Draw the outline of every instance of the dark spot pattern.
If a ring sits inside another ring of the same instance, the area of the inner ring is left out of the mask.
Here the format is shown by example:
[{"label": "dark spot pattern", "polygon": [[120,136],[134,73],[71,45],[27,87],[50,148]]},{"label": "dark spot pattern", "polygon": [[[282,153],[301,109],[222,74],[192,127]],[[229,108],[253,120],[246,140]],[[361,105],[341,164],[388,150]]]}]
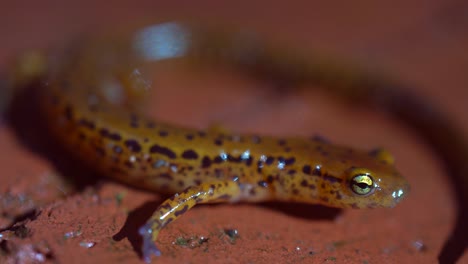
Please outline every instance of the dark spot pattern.
[{"label": "dark spot pattern", "polygon": [[169,135],[168,131],[162,130],[161,130],[157,133],[162,137],[167,137]]},{"label": "dark spot pattern", "polygon": [[285,146],[286,144],[286,140],[282,139],[279,139],[277,143],[278,143],[279,146]]},{"label": "dark spot pattern", "polygon": [[150,129],[152,129],[156,127],[156,123],[152,121],[148,121],[146,124],[146,127]]},{"label": "dark spot pattern", "polygon": [[284,160],[285,165],[293,165],[295,162],[295,158],[293,157],[289,157],[291,158],[285,159]]},{"label": "dark spot pattern", "polygon": [[115,141],[119,141],[123,138],[117,133],[112,133],[107,129],[106,128],[102,128],[99,132],[101,136]]},{"label": "dark spot pattern", "polygon": [[224,162],[225,160],[220,156],[216,156],[213,160],[213,162],[219,164]]},{"label": "dark spot pattern", "polygon": [[131,139],[129,139],[124,142],[124,143],[127,148],[132,151],[136,153],[140,152],[142,148],[138,141]]},{"label": "dark spot pattern", "polygon": [[176,210],[174,214],[175,216],[176,217],[177,217],[185,213],[188,209],[188,205],[186,205],[180,210]]},{"label": "dark spot pattern", "polygon": [[164,155],[170,158],[170,159],[174,159],[176,158],[176,154],[171,150],[168,148],[155,144],[150,148],[150,152],[152,153],[156,153]]},{"label": "dark spot pattern", "polygon": [[268,156],[266,160],[265,159],[265,164],[269,165],[273,164],[274,160],[275,160],[274,157]]},{"label": "dark spot pattern", "polygon": [[251,138],[251,142],[254,144],[257,144],[261,143],[261,137],[260,137],[257,135],[253,135]]},{"label": "dark spot pattern", "polygon": [[269,184],[265,181],[260,181],[256,183],[261,187],[267,187],[268,185]]},{"label": "dark spot pattern", "polygon": [[123,150],[120,146],[116,145],[113,147],[113,149],[114,153],[119,154],[121,154]]},{"label": "dark spot pattern", "polygon": [[65,115],[66,119],[70,121],[71,120],[73,119],[73,111],[70,105],[67,105],[65,108]]},{"label": "dark spot pattern", "polygon": [[181,156],[182,156],[182,158],[190,160],[194,160],[198,159],[198,153],[193,150],[189,149],[189,150],[184,151]]},{"label": "dark spot pattern", "polygon": [[312,141],[321,143],[326,144],[330,144],[330,141],[326,138],[320,135],[315,135],[311,137],[311,139]]},{"label": "dark spot pattern", "polygon": [[210,167],[212,162],[211,161],[209,157],[208,156],[204,156],[202,160],[202,168],[206,168]]},{"label": "dark spot pattern", "polygon": [[94,122],[90,121],[86,119],[83,118],[79,120],[78,123],[81,126],[83,126],[91,130],[94,130],[96,126],[95,126]]},{"label": "dark spot pattern", "polygon": [[317,176],[321,176],[322,172],[321,171],[321,166],[315,166],[312,172],[312,175]]},{"label": "dark spot pattern", "polygon": [[343,181],[341,178],[338,178],[334,176],[327,174],[325,174],[321,177],[323,177],[323,179],[332,183],[339,183]]}]

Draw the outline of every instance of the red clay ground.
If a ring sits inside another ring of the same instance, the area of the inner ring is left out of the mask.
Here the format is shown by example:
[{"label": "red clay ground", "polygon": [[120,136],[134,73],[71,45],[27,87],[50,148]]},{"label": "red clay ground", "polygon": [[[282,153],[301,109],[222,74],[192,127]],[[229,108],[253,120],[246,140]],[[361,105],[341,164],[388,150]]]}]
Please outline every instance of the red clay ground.
[{"label": "red clay ground", "polygon": [[[173,71],[159,73],[151,114],[165,120],[203,128],[214,122],[222,121],[229,129],[280,135],[302,135],[321,134],[335,142],[362,148],[384,146],[395,155],[398,167],[411,183],[412,190],[407,199],[394,209],[336,211],[319,207],[293,204],[253,204],[202,206],[197,207],[166,228],[160,235],[159,244],[163,253],[156,263],[293,263],[434,263],[452,227],[455,217],[455,207],[451,188],[438,156],[416,135],[392,120],[366,110],[337,104],[318,93],[271,95],[264,84],[250,82],[226,73],[218,76],[184,74],[182,78]],[[410,84],[422,95],[448,113],[464,131],[468,131],[467,101],[468,97],[468,62],[467,47],[468,7],[454,1],[393,1],[385,6],[368,1],[335,4],[311,4],[306,1],[287,6],[279,6],[266,1],[241,1],[233,5],[219,4],[215,1],[184,5],[157,5],[148,0],[139,4],[121,0],[110,5],[87,0],[82,6],[70,3],[43,3],[37,6],[13,4],[0,10],[0,32],[2,39],[0,54],[0,67],[5,68],[9,57],[27,48],[58,45],[81,30],[137,20],[143,17],[168,18],[191,17],[224,21],[250,27],[303,48],[311,48],[358,61],[370,67],[375,66]],[[32,138],[39,136],[34,123],[19,133],[3,122],[0,127],[0,231],[17,221],[14,227],[0,233],[0,263],[140,263],[136,230],[164,198],[159,195],[137,190],[104,179],[75,193],[76,185],[67,182],[68,175],[54,165],[54,156],[35,151],[35,147],[24,140],[24,133]],[[227,233],[228,229],[238,229],[239,237],[232,240]],[[68,165],[75,175],[80,166],[75,164]],[[466,251],[458,263],[468,263]],[[200,236],[209,239],[200,243]]]}]

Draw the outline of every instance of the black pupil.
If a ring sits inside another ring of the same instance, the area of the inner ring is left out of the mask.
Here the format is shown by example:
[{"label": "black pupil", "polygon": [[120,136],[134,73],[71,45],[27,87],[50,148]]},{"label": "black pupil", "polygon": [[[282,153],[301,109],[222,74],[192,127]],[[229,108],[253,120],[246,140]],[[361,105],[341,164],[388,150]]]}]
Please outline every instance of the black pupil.
[{"label": "black pupil", "polygon": [[362,189],[365,189],[369,187],[369,185],[365,183],[360,182],[362,183],[357,183],[357,186]]}]

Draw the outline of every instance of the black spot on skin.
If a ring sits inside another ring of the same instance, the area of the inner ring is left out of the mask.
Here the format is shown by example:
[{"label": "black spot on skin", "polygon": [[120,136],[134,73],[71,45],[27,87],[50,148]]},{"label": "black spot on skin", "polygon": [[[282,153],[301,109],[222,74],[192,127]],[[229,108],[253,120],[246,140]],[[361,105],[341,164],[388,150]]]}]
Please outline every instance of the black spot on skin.
[{"label": "black spot on skin", "polygon": [[302,171],[304,174],[311,175],[311,166],[309,165],[304,165],[302,169]]},{"label": "black spot on skin", "polygon": [[224,162],[224,160],[225,159],[221,158],[221,156],[216,156],[213,161],[213,162],[218,164]]},{"label": "black spot on skin", "polygon": [[99,132],[102,137],[108,138],[115,141],[120,141],[122,139],[120,135],[117,133],[113,133],[109,132],[109,130],[105,128],[102,128]]},{"label": "black spot on skin", "polygon": [[315,190],[316,188],[317,187],[313,184],[309,185],[309,187],[311,190]]},{"label": "black spot on skin", "polygon": [[308,186],[308,182],[306,180],[302,180],[300,184],[302,187],[307,187]]},{"label": "black spot on skin", "polygon": [[279,158],[278,156],[278,163],[280,163],[284,164],[285,162],[285,161],[284,157],[280,156]]},{"label": "black spot on skin", "polygon": [[256,183],[261,187],[267,187],[268,185],[266,181],[260,181]]},{"label": "black spot on skin", "polygon": [[187,134],[185,135],[186,139],[190,141],[194,139],[194,135],[192,134]]},{"label": "black spot on skin", "polygon": [[172,175],[168,173],[162,173],[158,175],[157,176],[157,177],[165,179],[172,181],[173,179]]},{"label": "black spot on skin", "polygon": [[257,166],[257,173],[262,173],[262,167],[261,166]]},{"label": "black spot on skin", "polygon": [[170,159],[174,159],[176,158],[176,154],[171,150],[168,148],[160,146],[156,144],[150,148],[150,152],[152,153],[156,153],[164,155],[170,158]]},{"label": "black spot on skin", "polygon": [[223,200],[229,200],[233,197],[232,196],[228,194],[223,194],[225,195],[220,195],[222,196],[218,197],[218,199]]},{"label": "black spot on skin", "polygon": [[274,180],[273,176],[271,175],[270,174],[267,178],[267,182],[270,183],[272,183]]},{"label": "black spot on skin", "polygon": [[233,155],[228,155],[228,161],[233,162],[239,163],[241,161],[241,157],[236,157],[238,158],[231,156]]},{"label": "black spot on skin", "polygon": [[323,177],[323,179],[332,183],[339,183],[343,181],[341,178],[338,178],[328,174],[325,174],[321,177]]},{"label": "black spot on skin", "polygon": [[224,143],[223,142],[221,139],[216,139],[214,142],[215,145],[220,146]]},{"label": "black spot on skin", "polygon": [[293,195],[297,195],[296,196],[299,194],[299,190],[297,189],[293,189],[292,191]]},{"label": "black spot on skin", "polygon": [[336,192],[336,198],[337,200],[341,200],[342,199],[342,195],[338,192]]},{"label": "black spot on skin", "polygon": [[288,171],[289,176],[290,175],[294,175],[296,172],[296,170],[292,170],[294,169]]},{"label": "black spot on skin", "polygon": [[146,123],[146,127],[152,129],[156,127],[156,124],[154,122],[150,121],[149,121]]},{"label": "black spot on skin", "polygon": [[176,210],[174,214],[176,217],[177,217],[185,213],[188,209],[188,205],[186,205],[180,210]]},{"label": "black spot on skin", "polygon": [[285,146],[286,144],[286,140],[282,139],[279,139],[277,143],[278,143],[279,146]]},{"label": "black spot on skin", "polygon": [[138,142],[138,141],[131,139],[127,140],[124,143],[128,149],[134,152],[136,152],[136,153],[141,151],[141,146]]},{"label": "black spot on skin", "polygon": [[127,161],[124,162],[124,165],[129,168],[132,169],[134,168],[133,162],[132,164],[131,162],[127,160]]},{"label": "black spot on skin", "polygon": [[198,179],[197,179],[195,180],[194,181],[194,185],[201,185],[202,183],[202,181]]},{"label": "black spot on skin", "polygon": [[82,126],[83,126],[91,130],[94,130],[96,126],[95,126],[94,122],[84,119],[80,119],[78,122],[79,125]]},{"label": "black spot on skin", "polygon": [[265,162],[265,164],[269,165],[273,164],[274,160],[274,158],[270,156],[268,157],[267,158]]},{"label": "black spot on skin", "polygon": [[352,203],[351,206],[353,209],[359,209],[359,207],[356,203]]},{"label": "black spot on skin", "polygon": [[330,142],[330,141],[324,137],[320,135],[315,135],[311,137],[311,140],[317,142],[327,144],[331,143]]},{"label": "black spot on skin", "polygon": [[255,196],[256,194],[256,193],[255,189],[251,189],[249,192],[250,197],[251,196]]},{"label": "black spot on skin", "polygon": [[123,150],[120,146],[115,145],[113,148],[113,151],[117,154],[121,154]]},{"label": "black spot on skin", "polygon": [[290,152],[291,150],[291,148],[289,147],[285,147],[284,150],[284,152]]},{"label": "black spot on skin", "polygon": [[198,131],[198,135],[201,137],[206,137],[206,132],[202,131]]},{"label": "black spot on skin", "polygon": [[315,167],[312,172],[312,175],[317,176],[321,176],[322,172],[321,174],[321,167],[319,166],[315,166]]},{"label": "black spot on skin", "polygon": [[251,166],[253,162],[253,158],[250,156],[246,159],[244,159],[245,163],[247,166]]},{"label": "black spot on skin", "polygon": [[73,119],[73,111],[71,107],[72,106],[67,105],[65,108],[65,115],[66,119],[70,121],[71,120]]},{"label": "black spot on skin", "polygon": [[224,176],[224,171],[221,169],[217,168],[214,170],[214,174],[216,178],[220,178]]},{"label": "black spot on skin", "polygon": [[166,210],[167,211],[171,210],[172,208],[173,207],[169,204],[163,204],[162,203],[161,208]]},{"label": "black spot on skin", "polygon": [[209,157],[208,156],[204,156],[202,160],[202,168],[207,168],[211,166],[211,161]]},{"label": "black spot on skin", "polygon": [[178,183],[179,187],[184,187],[185,184],[183,180],[179,180]]},{"label": "black spot on skin", "polygon": [[96,147],[95,149],[96,151],[99,156],[103,157],[107,154],[106,153],[104,149],[100,147]]},{"label": "black spot on skin", "polygon": [[160,136],[163,137],[167,137],[168,136],[168,132],[164,130],[160,130],[159,133]]},{"label": "black spot on skin", "polygon": [[261,138],[257,135],[253,135],[251,138],[251,142],[255,144],[257,144],[261,143]]},{"label": "black spot on skin", "polygon": [[295,158],[293,157],[289,158],[284,160],[285,165],[291,165],[295,163]]},{"label": "black spot on skin", "polygon": [[190,150],[187,150],[182,153],[182,157],[185,159],[193,160],[198,159],[198,155],[194,150],[188,149]]}]

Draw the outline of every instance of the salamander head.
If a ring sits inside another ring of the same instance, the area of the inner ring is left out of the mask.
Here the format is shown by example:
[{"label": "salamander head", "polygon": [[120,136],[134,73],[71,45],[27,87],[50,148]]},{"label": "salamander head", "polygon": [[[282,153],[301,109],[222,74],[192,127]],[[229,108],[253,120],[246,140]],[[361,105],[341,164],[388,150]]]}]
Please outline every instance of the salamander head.
[{"label": "salamander head", "polygon": [[347,157],[347,163],[338,164],[330,164],[328,172],[330,175],[334,175],[342,181],[334,182],[329,180],[325,177],[322,177],[322,192],[328,193],[333,192],[337,194],[337,199],[330,199],[323,203],[330,206],[360,208],[393,207],[402,200],[409,191],[410,188],[408,183],[398,172],[394,166],[393,161],[393,157],[384,150],[380,149],[370,152],[354,153]]}]

